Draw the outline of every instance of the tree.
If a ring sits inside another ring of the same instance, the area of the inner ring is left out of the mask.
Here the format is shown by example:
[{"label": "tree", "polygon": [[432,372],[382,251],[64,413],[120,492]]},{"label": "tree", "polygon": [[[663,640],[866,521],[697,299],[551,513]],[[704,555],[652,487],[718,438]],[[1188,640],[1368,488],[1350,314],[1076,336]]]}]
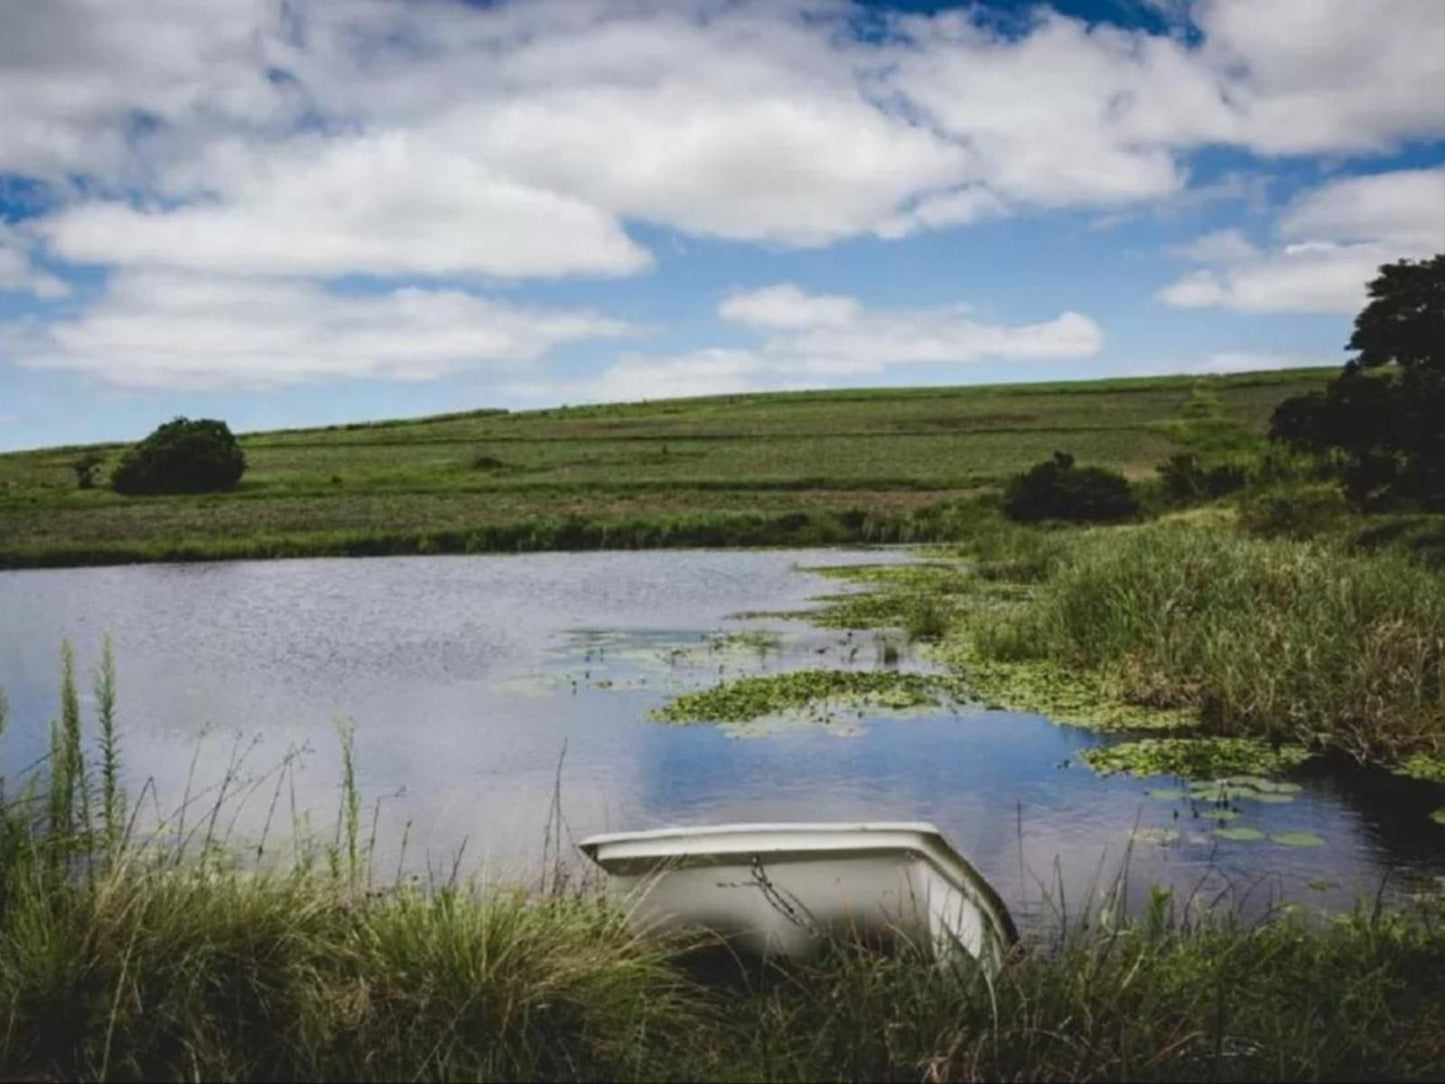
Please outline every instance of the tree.
[{"label": "tree", "polygon": [[1404,260],[1383,266],[1368,287],[1369,301],[1357,317],[1347,348],[1357,353],[1324,392],[1284,400],[1271,419],[1271,437],[1301,450],[1337,456],[1346,494],[1357,507],[1369,510],[1405,503],[1445,512],[1445,253],[1423,261]]},{"label": "tree", "polygon": [[1012,478],[1005,491],[1005,512],[1011,518],[1022,521],[1035,521],[1049,519],[1108,522],[1130,518],[1138,512],[1138,505],[1126,479],[1121,475],[1103,468],[1076,466],[1072,454],[1055,452],[1053,457]]},{"label": "tree", "polygon": [[224,422],[210,419],[188,420],[182,416],[159,427],[141,442],[124,453],[111,478],[113,489],[124,494],[194,493],[227,490],[235,486],[245,470],[245,457],[236,439]]}]

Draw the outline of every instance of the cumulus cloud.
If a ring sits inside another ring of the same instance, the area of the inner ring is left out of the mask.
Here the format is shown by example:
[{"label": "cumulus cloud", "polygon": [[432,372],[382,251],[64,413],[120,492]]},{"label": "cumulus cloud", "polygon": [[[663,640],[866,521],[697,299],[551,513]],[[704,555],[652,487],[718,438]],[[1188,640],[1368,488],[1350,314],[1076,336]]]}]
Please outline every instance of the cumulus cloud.
[{"label": "cumulus cloud", "polygon": [[10,333],[7,352],[24,367],[80,371],[119,387],[203,390],[260,389],[338,379],[427,380],[474,366],[493,366],[507,372],[536,359],[557,344],[585,339],[620,337],[638,330],[622,322],[583,312],[556,312],[503,305],[457,289],[398,289],[377,295],[343,295],[306,283],[262,281],[151,271],[122,272],[101,300],[79,317]]},{"label": "cumulus cloud", "polygon": [[1260,254],[1258,248],[1246,238],[1242,231],[1237,228],[1230,228],[1206,234],[1185,245],[1173,247],[1169,250],[1175,254],[1200,263],[1229,263],[1252,259]]},{"label": "cumulus cloud", "polygon": [[[1376,150],[1444,132],[1445,46],[1445,7],[1411,0],[1361,6],[1356,0],[1306,0],[1286,5],[1204,0],[1191,10],[1202,42],[1082,22],[1040,9],[1024,34],[1002,35],[971,9],[929,15],[877,15],[886,32],[865,42],[849,30],[856,8],[833,0],[772,2],[544,0],[481,6],[443,0],[404,5],[355,0],[283,4],[262,0],[116,5],[91,0],[9,1],[0,53],[0,96],[7,102],[0,170],[142,199],[79,207],[54,227],[59,251],[135,265],[235,266],[265,270],[478,271],[487,275],[638,272],[649,262],[622,225],[641,220],[695,234],[807,247],[868,233],[891,238],[1038,207],[1117,206],[1179,193],[1188,181],[1180,153],[1208,143],[1234,144],[1263,154]],[[457,223],[450,252],[437,242],[448,217]]]},{"label": "cumulus cloud", "polygon": [[1423,258],[1445,249],[1445,169],[1406,170],[1335,180],[1299,196],[1280,217],[1277,230],[1281,244],[1270,250],[1259,250],[1235,230],[1208,235],[1173,251],[1188,258],[1217,266],[1188,272],[1157,294],[1166,304],[1187,308],[1222,307],[1255,313],[1355,313],[1365,304],[1367,285],[1382,264],[1405,258]]},{"label": "cumulus cloud", "polygon": [[845,326],[855,321],[861,311],[857,299],[848,296],[808,294],[795,285],[786,283],[733,294],[719,306],[719,314],[726,319],[751,326],[774,329],[793,329],[824,326]]},{"label": "cumulus cloud", "polygon": [[1185,366],[1185,370],[1205,374],[1224,374],[1335,365],[1339,359],[1275,351],[1256,352],[1244,351],[1228,351],[1212,354],[1201,360]]},{"label": "cumulus cloud", "polygon": [[881,372],[890,366],[910,364],[959,364],[985,357],[1028,359],[1090,357],[1102,348],[1103,332],[1093,320],[1076,312],[1065,312],[1051,321],[1022,325],[1005,325],[975,321],[968,306],[868,310],[849,296],[809,294],[793,284],[781,284],[729,296],[718,309],[721,317],[769,332],[763,351],[777,369],[823,376]]},{"label": "cumulus cloud", "polygon": [[90,202],[55,215],[38,227],[56,254],[73,261],[237,273],[341,275],[351,272],[442,275],[538,276],[570,273],[625,274],[649,266],[650,254],[630,240],[613,217],[575,198],[519,183],[438,142],[397,132],[343,140],[304,139],[274,149],[264,159],[253,153],[219,156],[230,167],[213,187],[211,198],[170,209],[143,209],[121,202]]},{"label": "cumulus cloud", "polygon": [[1280,220],[1280,235],[1291,240],[1348,243],[1375,242],[1413,249],[1445,250],[1445,168],[1396,171],[1337,180],[1305,194],[1290,207]]},{"label": "cumulus cloud", "polygon": [[794,386],[754,351],[729,349],[702,349],[668,357],[627,355],[596,376],[560,381],[519,380],[503,385],[501,391],[522,399],[577,402],[608,402],[734,394]]},{"label": "cumulus cloud", "polygon": [[1373,0],[1365,5],[1351,0],[1292,0],[1288,3],[1260,3],[1255,0],[1202,0],[1193,15],[1205,39],[1199,55],[1215,74],[1235,116],[1229,139],[1262,154],[1286,154],[1384,151],[1410,139],[1440,135],[1445,116],[1445,7],[1430,0]]},{"label": "cumulus cloud", "polygon": [[[523,0],[482,5],[452,0],[213,0],[120,4],[102,0],[0,0],[1,172],[35,181],[50,203],[22,244],[0,241],[0,286],[54,297],[61,284],[31,260],[32,238],[60,260],[111,268],[115,280],[91,311],[58,327],[26,356],[33,363],[88,367],[148,384],[204,382],[229,369],[263,385],[351,372],[314,334],[319,325],[369,359],[354,369],[394,377],[467,363],[462,356],[517,358],[557,340],[535,330],[582,317],[536,314],[509,322],[512,309],[448,287],[479,280],[641,274],[654,260],[628,228],[641,222],[683,234],[786,247],[822,246],[857,237],[895,238],[1049,208],[1092,207],[1113,215],[1191,198],[1188,153],[1210,145],[1265,155],[1377,153],[1445,134],[1445,6],[1418,0],[1300,0],[1287,4],[1201,0],[1183,9],[1197,34],[1150,34],[1033,9],[1018,33],[1002,33],[975,7],[927,15],[870,11],[843,0]],[[1246,251],[1244,238],[1215,238],[1202,267],[1161,293],[1171,305],[1223,305],[1254,311],[1341,311],[1355,304],[1365,263],[1411,248],[1434,181],[1416,178],[1411,187],[1324,190],[1289,211],[1274,250]],[[771,373],[785,357],[795,372],[877,372],[881,366],[997,356],[1075,356],[1098,348],[1098,326],[1074,312],[1027,328],[980,324],[961,311],[867,313],[822,296],[738,299],[731,314],[774,333],[761,352]],[[379,302],[429,344],[461,338],[457,325],[417,309],[449,297],[511,346],[472,345],[438,362],[405,362],[363,306],[327,289],[326,282],[356,274],[425,282],[421,293],[390,292]],[[230,326],[270,346],[221,351],[211,336],[226,314],[171,313],[136,286],[166,275],[277,313],[285,342],[244,316]],[[174,316],[170,338],[145,362],[118,331],[135,301],[138,319]],[[713,380],[742,372],[709,355]]]},{"label": "cumulus cloud", "polygon": [[521,397],[597,401],[719,394],[835,385],[861,375],[877,377],[898,366],[957,366],[988,358],[1023,360],[1090,357],[1102,348],[1103,332],[1091,318],[1070,311],[1042,323],[1015,325],[988,323],[971,318],[969,307],[870,309],[851,296],[813,294],[788,283],[732,294],[718,307],[721,317],[763,333],[757,348],[706,349],[662,357],[627,355],[596,377],[560,382],[518,381],[508,389]]},{"label": "cumulus cloud", "polygon": [[43,300],[52,300],[69,294],[69,288],[62,280],[35,266],[32,257],[34,241],[14,227],[0,220],[0,291],[10,291],[31,294]]}]

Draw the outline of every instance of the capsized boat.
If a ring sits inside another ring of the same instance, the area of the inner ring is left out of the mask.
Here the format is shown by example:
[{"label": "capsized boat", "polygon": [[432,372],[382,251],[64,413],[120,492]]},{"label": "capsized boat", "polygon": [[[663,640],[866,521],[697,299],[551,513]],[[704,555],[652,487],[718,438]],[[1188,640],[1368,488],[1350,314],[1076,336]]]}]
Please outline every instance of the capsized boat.
[{"label": "capsized boat", "polygon": [[736,951],[752,955],[804,958],[818,951],[829,937],[904,938],[949,958],[963,951],[993,971],[1018,936],[1007,908],[989,883],[951,847],[934,825],[921,822],[870,823],[757,823],[602,834],[584,839],[578,846],[609,875],[611,886],[626,896],[634,925],[660,932],[702,929],[721,935]]}]

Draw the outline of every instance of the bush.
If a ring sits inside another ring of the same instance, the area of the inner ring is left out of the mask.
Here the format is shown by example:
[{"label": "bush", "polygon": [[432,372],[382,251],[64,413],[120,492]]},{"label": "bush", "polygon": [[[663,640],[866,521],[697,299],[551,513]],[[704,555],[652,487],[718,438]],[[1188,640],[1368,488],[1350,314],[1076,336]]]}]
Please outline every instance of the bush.
[{"label": "bush", "polygon": [[162,425],[137,445],[126,452],[111,477],[112,486],[119,493],[128,495],[170,493],[193,493],[228,490],[235,486],[245,470],[245,457],[236,439],[224,422],[208,419],[189,420],[179,417]]},{"label": "bush", "polygon": [[1240,524],[1248,533],[1266,537],[1305,539],[1318,537],[1332,532],[1347,519],[1350,511],[1345,499],[1337,487],[1326,484],[1313,484],[1270,488],[1249,494],[1240,506]]},{"label": "bush", "polygon": [[1130,518],[1138,513],[1138,503],[1127,481],[1122,475],[1104,468],[1075,466],[1073,455],[1055,451],[1053,458],[1036,465],[1010,481],[1005,493],[1005,511],[1010,518],[1021,521],[1054,519],[1078,522],[1111,522]]},{"label": "bush", "polygon": [[81,454],[71,465],[76,477],[78,489],[90,489],[94,487],[96,474],[105,457],[92,449]]},{"label": "bush", "polygon": [[1247,481],[1246,469],[1239,464],[1227,463],[1206,468],[1194,453],[1179,453],[1156,468],[1166,498],[1173,503],[1187,503],[1204,500],[1212,500],[1244,488]]}]

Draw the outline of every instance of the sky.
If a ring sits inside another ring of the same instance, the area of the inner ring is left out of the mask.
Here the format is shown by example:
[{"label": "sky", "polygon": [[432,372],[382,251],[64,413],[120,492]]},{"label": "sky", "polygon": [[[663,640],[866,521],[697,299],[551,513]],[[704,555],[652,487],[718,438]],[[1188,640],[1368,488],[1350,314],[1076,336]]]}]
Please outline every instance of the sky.
[{"label": "sky", "polygon": [[138,437],[175,415],[225,418],[238,432],[494,407],[510,409],[777,389],[970,384],[1339,364],[1368,281],[1381,263],[1445,252],[1445,0],[1056,0],[1054,6],[789,0],[144,0],[0,0],[0,450]]}]

